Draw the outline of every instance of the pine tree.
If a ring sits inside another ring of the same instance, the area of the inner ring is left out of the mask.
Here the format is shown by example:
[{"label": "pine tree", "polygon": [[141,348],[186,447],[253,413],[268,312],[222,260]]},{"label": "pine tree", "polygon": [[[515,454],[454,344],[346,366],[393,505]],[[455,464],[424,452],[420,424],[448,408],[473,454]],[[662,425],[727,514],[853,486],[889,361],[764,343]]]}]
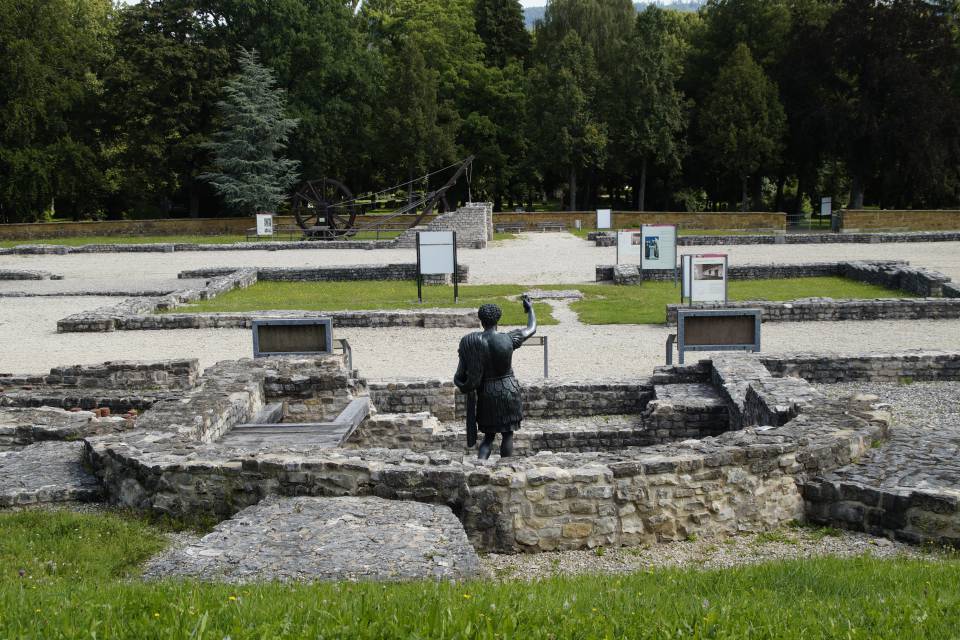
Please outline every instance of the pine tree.
[{"label": "pine tree", "polygon": [[242,214],[248,215],[263,211],[275,211],[278,204],[286,198],[288,189],[298,178],[299,163],[280,156],[290,133],[297,125],[297,120],[285,117],[285,92],[275,87],[276,82],[272,70],[260,64],[257,52],[241,49],[239,74],[227,82],[223,90],[225,98],[217,103],[221,128],[206,146],[214,153],[214,165],[217,171],[204,174],[202,178],[208,180],[230,208]]}]

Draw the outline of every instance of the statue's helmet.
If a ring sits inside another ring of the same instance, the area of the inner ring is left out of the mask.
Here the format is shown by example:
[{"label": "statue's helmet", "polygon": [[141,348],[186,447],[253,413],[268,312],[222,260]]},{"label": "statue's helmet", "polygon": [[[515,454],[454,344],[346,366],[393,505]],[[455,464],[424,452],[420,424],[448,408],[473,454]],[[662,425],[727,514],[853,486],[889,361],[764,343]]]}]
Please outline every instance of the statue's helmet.
[{"label": "statue's helmet", "polygon": [[496,326],[502,315],[502,311],[500,307],[494,304],[484,304],[479,309],[478,316],[484,329]]}]

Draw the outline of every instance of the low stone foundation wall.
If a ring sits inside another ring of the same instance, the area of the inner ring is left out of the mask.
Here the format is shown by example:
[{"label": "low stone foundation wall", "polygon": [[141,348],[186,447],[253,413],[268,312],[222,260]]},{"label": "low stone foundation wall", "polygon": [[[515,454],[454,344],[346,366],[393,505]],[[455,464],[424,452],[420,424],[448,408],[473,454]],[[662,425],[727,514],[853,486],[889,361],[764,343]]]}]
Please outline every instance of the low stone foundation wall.
[{"label": "low stone foundation wall", "polygon": [[52,386],[87,389],[146,390],[189,389],[195,385],[199,376],[199,366],[196,358],[159,361],[114,361],[96,365],[80,365],[52,368],[47,375],[17,375],[0,373],[0,386],[9,387],[38,386]]},{"label": "low stone foundation wall", "polygon": [[[951,281],[949,277],[934,271],[909,267],[909,263],[901,261],[867,261],[858,262],[795,263],[785,264],[749,264],[729,265],[729,279],[736,280],[777,279],[838,276],[889,287],[893,289],[902,289],[918,295],[935,297],[939,295],[928,293],[932,287],[939,291],[943,283]],[[596,265],[596,281],[623,281],[625,277],[640,278],[630,284],[637,284],[640,280],[655,281],[671,281],[675,279],[674,270],[645,270],[641,273],[638,265],[632,264],[615,265]],[[615,267],[629,270],[616,277]]]},{"label": "low stone foundation wall", "polygon": [[[255,269],[257,281],[310,282],[341,281],[415,281],[417,277],[417,267],[415,263],[400,263],[398,264],[366,264],[323,267],[298,268],[292,267],[263,267]],[[178,274],[179,279],[196,279],[221,277],[243,270],[238,267],[227,267],[183,271]],[[425,276],[425,284],[443,284],[451,281],[450,275]],[[469,266],[461,264],[458,268],[458,282],[467,283],[469,278]]]},{"label": "low stone foundation wall", "polygon": [[62,280],[64,276],[40,270],[0,269],[0,281],[40,280]]},{"label": "low stone foundation wall", "polygon": [[762,310],[762,321],[769,322],[861,321],[876,320],[960,319],[960,298],[898,298],[876,299],[851,299],[837,300],[829,298],[809,298],[782,302],[760,301],[733,301],[726,303],[698,303],[691,305],[667,305],[667,325],[676,325],[678,309],[756,308]]},{"label": "low stone foundation wall", "polygon": [[854,356],[826,356],[815,354],[795,354],[783,356],[760,356],[760,360],[773,375],[781,377],[791,376],[801,378],[812,383],[835,383],[856,381],[885,382],[893,383],[915,381],[960,381],[960,353],[949,352],[922,351],[918,352],[865,354]]},{"label": "low stone foundation wall", "polygon": [[[524,415],[529,418],[557,418],[640,413],[654,396],[652,384],[645,379],[632,382],[610,381],[586,382],[548,382],[523,385]],[[457,391],[452,381],[428,380],[370,382],[369,386],[371,400],[378,410],[390,413],[413,413],[428,412],[443,421],[462,420],[465,416],[465,397]]]}]

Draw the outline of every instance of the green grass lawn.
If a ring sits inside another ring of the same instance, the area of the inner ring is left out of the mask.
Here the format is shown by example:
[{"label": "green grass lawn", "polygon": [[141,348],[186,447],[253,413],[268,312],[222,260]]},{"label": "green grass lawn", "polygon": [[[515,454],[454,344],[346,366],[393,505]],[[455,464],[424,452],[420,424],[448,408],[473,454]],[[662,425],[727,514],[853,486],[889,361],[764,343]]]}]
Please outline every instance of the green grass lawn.
[{"label": "green grass lawn", "polygon": [[[646,282],[638,286],[594,285],[574,285],[586,295],[584,300],[573,303],[571,307],[585,324],[657,324],[666,322],[666,305],[680,302],[680,287],[672,282]],[[812,277],[804,278],[765,280],[733,281],[729,282],[729,298],[734,301],[751,300],[781,301],[809,297],[823,297],[860,299],[902,297],[915,297],[908,293],[837,277]]]},{"label": "green grass lawn", "polygon": [[[484,303],[498,303],[503,310],[502,325],[526,325],[526,316],[519,301],[507,300],[506,296],[516,296],[532,288],[515,285],[463,285],[459,287],[459,303],[454,303],[452,286],[423,286],[423,306],[417,302],[417,289],[415,281],[352,281],[348,282],[261,282],[246,289],[232,291],[210,300],[178,308],[173,312],[228,312],[278,310],[319,310],[323,311],[441,308],[477,308]],[[556,324],[548,304],[536,302],[534,306],[539,323],[545,325]]]},{"label": "green grass lawn", "polygon": [[721,570],[674,569],[536,580],[474,581],[459,584],[423,582],[387,584],[353,583],[227,585],[184,581],[144,582],[138,579],[141,563],[164,545],[161,531],[137,519],[108,514],[84,515],[66,512],[30,511],[0,515],[0,638],[189,638],[200,639],[347,638],[359,640],[389,638],[522,638],[526,640],[580,638],[840,638],[856,640],[920,638],[956,638],[960,625],[960,562],[951,559],[882,561],[870,558],[796,560]]},{"label": "green grass lawn", "polygon": [[[261,282],[247,289],[235,290],[210,300],[179,308],[174,312],[232,312],[292,309],[309,310],[418,309],[415,283],[408,281],[361,281],[352,282]],[[646,282],[639,286],[623,286],[588,284],[552,285],[535,288],[552,289],[578,289],[586,295],[584,299],[571,305],[585,324],[663,324],[666,319],[665,305],[679,302],[679,289],[671,282]],[[907,293],[836,277],[821,277],[774,280],[732,281],[729,292],[731,300],[788,300],[807,297],[864,298],[914,297]],[[504,325],[526,324],[519,302],[506,300],[506,296],[515,296],[531,288],[518,285],[466,285],[460,287],[460,302],[454,306],[452,286],[424,287],[424,307],[475,308],[486,302],[499,303],[504,310]],[[547,304],[538,302],[535,307],[540,324],[556,324]]]}]

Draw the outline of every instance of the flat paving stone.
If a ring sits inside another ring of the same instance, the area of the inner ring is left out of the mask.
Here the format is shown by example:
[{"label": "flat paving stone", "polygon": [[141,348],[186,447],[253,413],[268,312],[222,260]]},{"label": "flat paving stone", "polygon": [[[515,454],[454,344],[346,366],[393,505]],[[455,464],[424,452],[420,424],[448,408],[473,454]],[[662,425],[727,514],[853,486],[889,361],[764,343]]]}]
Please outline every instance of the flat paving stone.
[{"label": "flat paving stone", "polygon": [[414,502],[352,497],[332,498],[271,496],[222,523],[196,543],[165,552],[150,561],[145,572],[147,578],[187,577],[201,580],[237,583],[264,581],[388,581],[430,579],[434,580],[465,579],[479,575],[479,560],[460,523],[448,507]]},{"label": "flat paving stone", "polygon": [[82,464],[83,443],[79,442],[44,442],[13,451],[0,452],[0,508],[56,502],[95,500],[100,497],[101,489],[97,478],[85,470]]}]

